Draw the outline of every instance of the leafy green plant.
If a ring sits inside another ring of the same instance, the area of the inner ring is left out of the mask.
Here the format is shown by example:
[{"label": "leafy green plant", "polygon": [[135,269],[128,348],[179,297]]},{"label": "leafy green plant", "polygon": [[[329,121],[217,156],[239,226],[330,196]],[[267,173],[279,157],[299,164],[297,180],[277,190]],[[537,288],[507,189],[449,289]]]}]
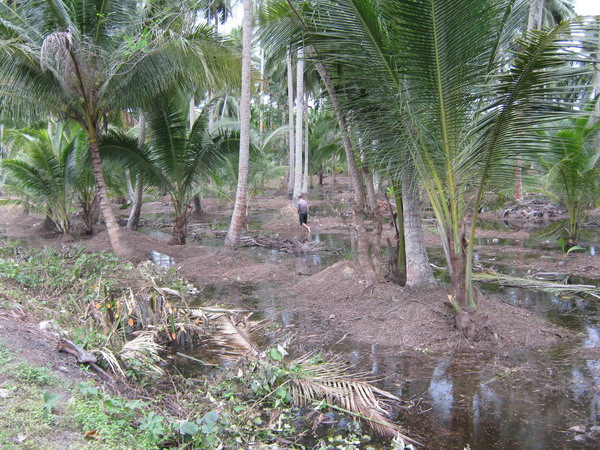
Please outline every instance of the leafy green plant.
[{"label": "leafy green plant", "polygon": [[166,433],[167,429],[163,423],[165,419],[163,416],[152,411],[151,411],[141,420],[140,425],[140,430],[147,432],[155,438],[158,438]]},{"label": "leafy green plant", "polygon": [[[145,412],[148,407],[148,403],[138,400],[130,400],[108,395],[96,388],[87,384],[80,384],[79,389],[79,395],[75,395],[69,402],[69,407],[76,422],[86,430],[95,430],[98,437],[107,446],[115,448],[153,448],[157,446],[162,434],[159,429],[160,418],[155,413]],[[138,422],[140,426],[136,426]]]},{"label": "leafy green plant", "polygon": [[562,257],[566,258],[571,252],[576,251],[585,251],[586,249],[587,248],[577,245],[573,245],[569,246],[566,240],[562,237],[558,239],[558,243],[564,256]]},{"label": "leafy green plant", "polygon": [[48,220],[52,222],[59,233],[69,233],[71,226],[70,214],[73,207],[75,192],[74,187],[83,176],[83,172],[77,172],[75,162],[79,159],[77,153],[85,153],[86,148],[78,144],[82,137],[81,130],[75,127],[70,128],[63,122],[55,123],[50,121],[47,129],[6,130],[9,146],[19,148],[18,157],[2,160],[1,166],[5,173],[4,188],[7,192],[18,195],[17,200],[2,200],[18,205],[31,204],[46,214]]},{"label": "leafy green plant", "polygon": [[19,379],[40,385],[50,385],[57,384],[58,380],[54,374],[46,367],[42,367],[34,366],[28,363],[23,362],[13,368],[14,372]]},{"label": "leafy green plant", "polygon": [[43,410],[43,418],[45,421],[49,421],[51,412],[57,404],[60,397],[58,394],[53,393],[49,392],[45,392],[43,397],[44,401]]}]

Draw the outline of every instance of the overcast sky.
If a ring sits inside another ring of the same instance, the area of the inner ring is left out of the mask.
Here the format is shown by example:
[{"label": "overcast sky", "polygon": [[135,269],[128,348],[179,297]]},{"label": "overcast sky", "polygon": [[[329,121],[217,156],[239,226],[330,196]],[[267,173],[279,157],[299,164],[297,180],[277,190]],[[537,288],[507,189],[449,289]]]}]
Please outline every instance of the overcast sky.
[{"label": "overcast sky", "polygon": [[583,15],[600,15],[600,0],[575,0],[574,5],[575,3],[575,9],[578,14]]}]

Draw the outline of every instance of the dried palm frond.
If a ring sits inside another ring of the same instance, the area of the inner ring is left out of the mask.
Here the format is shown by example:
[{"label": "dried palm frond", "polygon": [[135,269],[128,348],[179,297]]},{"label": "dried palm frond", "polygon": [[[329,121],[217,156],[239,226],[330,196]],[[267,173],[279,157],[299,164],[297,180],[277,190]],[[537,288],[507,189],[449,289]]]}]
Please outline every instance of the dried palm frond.
[{"label": "dried palm frond", "polygon": [[119,373],[125,377],[125,375],[119,363],[118,359],[113,352],[113,351],[105,347],[101,349],[97,349],[93,350],[93,353],[99,355],[108,365],[113,373]]},{"label": "dried palm frond", "polygon": [[125,343],[119,353],[120,358],[128,365],[135,361],[136,365],[141,366],[148,371],[163,375],[164,371],[156,364],[161,361],[159,353],[163,348],[155,341],[156,335],[156,331],[142,331],[132,340]]},{"label": "dried palm frond", "polygon": [[232,317],[236,317],[241,314],[245,314],[251,312],[247,310],[229,309],[211,307],[191,307],[181,311],[184,313],[187,313],[190,317],[195,319],[199,319],[208,324],[209,322],[217,320],[223,316]]},{"label": "dried palm frond", "polygon": [[180,298],[181,300],[185,302],[185,297],[178,291],[177,290],[165,287],[160,287],[152,276],[148,277],[151,282],[153,287],[158,293],[164,297],[166,297],[170,295],[173,296]]},{"label": "dried palm frond", "polygon": [[68,30],[65,32],[56,31],[46,36],[42,44],[40,58],[40,65],[42,70],[46,70],[50,65],[49,61],[52,57],[59,67],[63,66],[68,66],[68,62],[70,58],[69,52],[73,45],[73,37],[71,31]]},{"label": "dried palm frond", "polygon": [[246,316],[240,320],[235,320],[231,317],[227,315],[221,315],[212,322],[211,330],[207,336],[213,344],[218,347],[219,356],[225,360],[231,362],[244,358],[258,358],[261,352],[251,335],[254,330],[254,323],[247,320],[249,316]]},{"label": "dried palm frond", "polygon": [[529,277],[517,277],[491,272],[473,273],[474,280],[497,283],[503,286],[542,290],[557,295],[588,295],[600,299],[600,288],[593,285],[578,285],[572,284],[556,283]]},{"label": "dried palm frond", "polygon": [[291,393],[294,403],[301,407],[317,401],[325,401],[328,405],[361,418],[376,432],[382,436],[392,438],[398,436],[407,441],[417,443],[401,433],[399,427],[387,418],[388,412],[383,403],[387,401],[401,401],[396,396],[373,385],[367,380],[365,374],[351,374],[347,365],[335,358],[325,362],[314,362],[309,355],[293,362],[292,366],[301,367],[301,370],[290,370],[291,386]]}]

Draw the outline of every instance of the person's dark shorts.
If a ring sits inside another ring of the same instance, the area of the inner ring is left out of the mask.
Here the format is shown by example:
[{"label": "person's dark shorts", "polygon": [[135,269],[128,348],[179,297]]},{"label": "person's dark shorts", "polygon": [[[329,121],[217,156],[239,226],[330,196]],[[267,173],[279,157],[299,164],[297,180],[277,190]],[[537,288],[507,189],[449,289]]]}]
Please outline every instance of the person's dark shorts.
[{"label": "person's dark shorts", "polygon": [[300,225],[305,224],[307,224],[308,217],[308,213],[299,213],[299,219]]}]

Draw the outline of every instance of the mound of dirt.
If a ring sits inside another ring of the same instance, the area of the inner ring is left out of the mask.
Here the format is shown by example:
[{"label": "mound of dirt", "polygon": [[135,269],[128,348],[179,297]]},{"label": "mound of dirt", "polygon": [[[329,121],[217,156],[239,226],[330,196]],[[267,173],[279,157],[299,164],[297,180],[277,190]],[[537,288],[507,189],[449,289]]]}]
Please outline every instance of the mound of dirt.
[{"label": "mound of dirt", "polygon": [[298,214],[296,209],[293,205],[289,204],[279,209],[277,214],[275,218],[263,224],[263,229],[266,230],[281,232],[281,230],[289,230],[293,228],[298,229]]},{"label": "mound of dirt", "polygon": [[[331,345],[343,338],[413,352],[444,352],[460,349],[477,349],[481,351],[492,351],[529,346],[543,346],[571,336],[566,330],[550,325],[533,313],[503,303],[502,297],[489,294],[482,295],[480,301],[487,323],[475,341],[467,341],[454,327],[454,311],[447,305],[447,293],[444,286],[424,291],[407,290],[391,283],[382,283],[369,287],[358,265],[350,261],[341,261],[313,275],[301,272],[301,278],[293,260],[277,260],[272,263],[258,261],[246,252],[227,254],[214,248],[193,245],[181,246],[167,245],[168,238],[146,236],[139,233],[122,230],[127,245],[135,262],[147,259],[150,251],[156,251],[172,257],[179,274],[201,288],[212,283],[277,283],[281,308],[294,317],[302,343],[312,349]],[[280,215],[268,225],[279,232],[291,221],[293,233],[300,234],[295,210],[289,203],[280,209]],[[110,251],[110,243],[106,231],[101,231],[90,239],[76,242],[87,245],[88,251]],[[19,216],[3,213],[2,221],[6,223],[8,234],[18,231]],[[28,216],[25,234],[34,235],[39,232],[41,219]],[[589,264],[584,255],[573,255],[572,263],[583,268]],[[227,299],[235,307],[240,306],[241,298]],[[57,238],[50,241],[58,245],[65,244]],[[545,260],[535,259],[539,269]]]},{"label": "mound of dirt", "polygon": [[[306,335],[312,336],[309,344],[319,346],[330,346],[343,338],[370,343],[389,348],[399,348],[403,351],[440,353],[457,350],[497,351],[522,347],[524,343],[532,347],[551,345],[562,339],[573,338],[574,334],[559,327],[552,326],[542,319],[527,311],[504,303],[501,296],[487,295],[481,299],[482,314],[488,320],[475,341],[468,341],[454,327],[454,312],[447,301],[447,291],[442,286],[424,291],[403,289],[393,283],[382,283],[372,289],[368,287],[357,265],[349,261],[342,261],[297,283],[292,289],[286,305],[303,319],[299,325]],[[315,324],[322,327],[318,334],[314,334]]]}]

